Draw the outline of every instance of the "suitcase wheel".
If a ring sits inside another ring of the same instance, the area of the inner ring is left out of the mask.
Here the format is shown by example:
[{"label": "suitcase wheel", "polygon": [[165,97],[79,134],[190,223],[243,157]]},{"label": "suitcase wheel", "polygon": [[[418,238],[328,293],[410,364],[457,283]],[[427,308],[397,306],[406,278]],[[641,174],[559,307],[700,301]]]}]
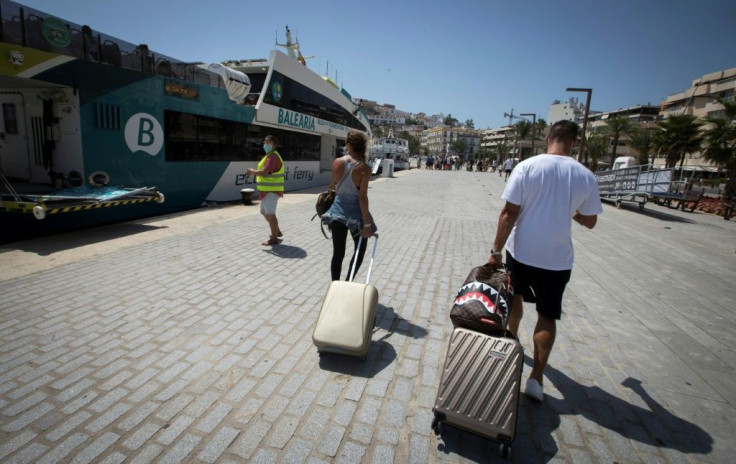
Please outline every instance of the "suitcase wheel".
[{"label": "suitcase wheel", "polygon": [[432,422],[431,427],[437,437],[441,436],[442,430],[442,423],[437,416],[435,416]]},{"label": "suitcase wheel", "polygon": [[501,454],[503,458],[507,458],[509,453],[510,445],[510,444],[508,440],[503,440],[501,443]]}]

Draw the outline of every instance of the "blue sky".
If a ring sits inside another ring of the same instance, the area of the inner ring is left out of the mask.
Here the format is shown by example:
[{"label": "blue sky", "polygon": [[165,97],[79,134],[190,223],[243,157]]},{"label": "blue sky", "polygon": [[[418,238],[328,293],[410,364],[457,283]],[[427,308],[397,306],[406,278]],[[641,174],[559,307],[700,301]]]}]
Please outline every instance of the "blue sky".
[{"label": "blue sky", "polygon": [[329,75],[356,97],[394,104],[399,109],[412,112],[447,113],[460,120],[473,119],[477,128],[497,127],[507,123],[504,112],[535,113],[546,120],[552,100],[578,96],[584,103],[585,93],[566,93],[566,87],[592,87],[591,109],[606,111],[639,104],[659,104],[667,95],[684,90],[699,76],[736,66],[736,0],[587,0],[526,1],[458,0],[450,2],[405,0],[361,2],[310,1],[184,0],[26,0],[21,3],[132,43],[146,43],[154,51],[182,60],[212,62],[236,59],[267,57],[277,38],[283,43],[286,24],[298,36],[304,56],[315,55],[307,62],[310,68],[324,75],[329,62]]}]

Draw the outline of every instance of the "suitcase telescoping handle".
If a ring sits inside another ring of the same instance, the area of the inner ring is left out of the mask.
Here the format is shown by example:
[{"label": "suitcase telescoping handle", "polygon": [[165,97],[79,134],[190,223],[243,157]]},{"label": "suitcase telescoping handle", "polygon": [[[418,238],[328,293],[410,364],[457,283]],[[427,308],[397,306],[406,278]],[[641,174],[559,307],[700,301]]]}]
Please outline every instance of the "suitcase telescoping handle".
[{"label": "suitcase telescoping handle", "polygon": [[[353,262],[351,266],[351,273],[348,281],[353,281],[355,272],[355,270],[360,248],[362,244],[363,238],[361,234],[358,244]],[[369,266],[366,280],[366,284],[369,283],[372,267],[376,251],[378,239],[378,234],[374,234],[375,239],[370,262]]]}]

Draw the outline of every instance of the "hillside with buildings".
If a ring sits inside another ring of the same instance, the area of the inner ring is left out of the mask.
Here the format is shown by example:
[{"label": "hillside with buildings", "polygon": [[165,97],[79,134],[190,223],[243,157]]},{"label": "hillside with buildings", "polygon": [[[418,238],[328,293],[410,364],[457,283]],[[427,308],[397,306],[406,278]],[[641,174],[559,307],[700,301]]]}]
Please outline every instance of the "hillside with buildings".
[{"label": "hillside with buildings", "polygon": [[509,125],[496,128],[476,129],[471,119],[463,123],[449,115],[439,114],[411,113],[397,109],[394,105],[367,100],[358,100],[377,134],[384,134],[390,126],[394,131],[415,138],[419,153],[414,148],[411,155],[454,155],[469,159],[480,157],[504,159],[510,157],[523,159],[545,151],[544,139],[548,126],[559,120],[569,119],[586,126],[586,143],[584,152],[578,159],[588,164],[593,169],[609,165],[616,156],[633,156],[641,164],[674,167],[673,161],[679,162],[684,170],[703,176],[716,175],[724,168],[706,160],[698,149],[675,157],[666,144],[656,142],[670,117],[688,115],[702,131],[709,129],[704,118],[725,116],[723,101],[734,102],[734,91],[736,87],[736,67],[707,74],[694,79],[689,87],[668,97],[657,105],[646,104],[607,110],[590,110],[585,122],[585,102],[574,96],[565,101],[556,100],[551,103],[546,121],[539,115],[509,115]]}]

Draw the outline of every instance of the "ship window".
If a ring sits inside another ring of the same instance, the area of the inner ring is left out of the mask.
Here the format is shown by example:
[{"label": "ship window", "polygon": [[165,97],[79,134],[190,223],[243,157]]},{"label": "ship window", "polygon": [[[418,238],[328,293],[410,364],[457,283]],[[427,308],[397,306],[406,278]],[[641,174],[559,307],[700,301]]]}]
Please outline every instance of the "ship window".
[{"label": "ship window", "polygon": [[224,120],[219,120],[219,139],[223,160],[234,161],[244,160],[244,155],[243,148],[246,144],[248,129],[248,125],[234,121]]},{"label": "ship window", "polygon": [[262,73],[256,74],[248,74],[251,84],[250,92],[246,97],[244,103],[247,106],[254,106],[256,105],[264,84],[266,75]]},{"label": "ship window", "polygon": [[279,152],[285,161],[320,161],[321,140],[319,136],[265,127],[227,120],[208,117],[187,113],[165,110],[165,133],[166,161],[258,161],[263,157],[262,143],[265,136],[269,134],[276,136],[280,143]]},{"label": "ship window", "polygon": [[295,111],[352,128],[362,130],[367,130],[357,117],[335,102],[321,94],[285,76],[274,70],[264,97],[265,102],[276,106]]},{"label": "ship window", "polygon": [[238,131],[237,123],[186,113],[165,111],[165,129],[166,161],[231,161],[242,160],[242,149],[233,149],[233,144],[237,145],[237,139],[245,139]]},{"label": "ship window", "polygon": [[264,139],[266,135],[272,135],[276,137],[279,143],[278,152],[285,161],[319,161],[321,150],[321,138],[320,136],[254,125],[249,125],[246,146],[246,159],[253,161],[258,161],[263,157],[264,153],[262,147]]},{"label": "ship window", "polygon": [[5,129],[5,134],[18,134],[18,124],[17,117],[16,108],[15,104],[11,103],[3,103],[2,107],[3,111],[3,117]]}]

